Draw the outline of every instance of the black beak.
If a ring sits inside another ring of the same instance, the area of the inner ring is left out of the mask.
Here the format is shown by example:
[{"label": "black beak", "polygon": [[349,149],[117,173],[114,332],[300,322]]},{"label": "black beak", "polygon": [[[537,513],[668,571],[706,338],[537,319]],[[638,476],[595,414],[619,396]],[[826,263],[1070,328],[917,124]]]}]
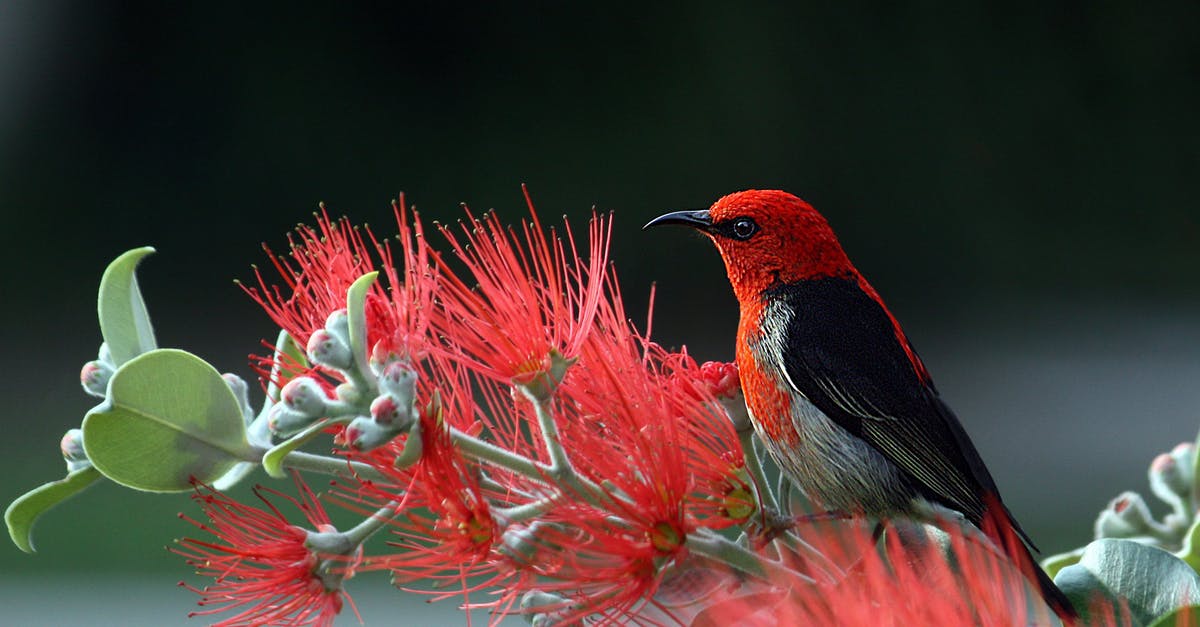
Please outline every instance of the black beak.
[{"label": "black beak", "polygon": [[642,230],[657,226],[670,225],[678,225],[685,226],[704,231],[708,231],[712,226],[712,220],[708,210],[694,210],[690,211],[678,211],[665,214],[654,219],[647,223]]}]

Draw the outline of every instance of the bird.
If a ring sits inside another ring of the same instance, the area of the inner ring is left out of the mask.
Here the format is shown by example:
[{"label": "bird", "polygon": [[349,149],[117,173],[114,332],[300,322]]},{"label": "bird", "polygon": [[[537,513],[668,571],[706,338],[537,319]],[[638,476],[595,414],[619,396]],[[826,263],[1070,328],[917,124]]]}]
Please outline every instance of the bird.
[{"label": "bird", "polygon": [[851,262],[826,219],[803,199],[782,190],[747,190],[726,195],[704,210],[676,211],[655,218],[643,228],[680,224],[709,236],[721,255],[740,310],[735,357],[752,426],[773,460],[810,501],[832,513],[853,513],[882,521],[897,518],[929,520],[947,509],[982,531],[1024,570],[1053,611],[1069,623],[1078,616],[1068,599],[1033,559],[1034,544],[1001,499],[995,482],[957,416],[942,399],[930,375],[896,319],[876,291]]}]

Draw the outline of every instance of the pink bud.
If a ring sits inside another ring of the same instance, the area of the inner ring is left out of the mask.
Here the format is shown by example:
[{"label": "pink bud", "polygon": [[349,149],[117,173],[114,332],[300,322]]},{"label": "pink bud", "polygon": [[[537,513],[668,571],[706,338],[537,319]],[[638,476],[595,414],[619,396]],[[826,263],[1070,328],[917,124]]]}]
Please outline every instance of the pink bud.
[{"label": "pink bud", "polygon": [[306,352],[309,358],[313,363],[341,370],[348,370],[352,365],[353,359],[349,346],[334,334],[324,329],[316,330],[311,336],[306,347]]},{"label": "pink bud", "polygon": [[371,404],[370,411],[377,424],[386,425],[393,425],[400,417],[400,409],[394,398],[389,395],[383,395],[376,398]]},{"label": "pink bud", "polygon": [[100,360],[93,360],[85,364],[81,370],[80,375],[80,381],[84,391],[90,395],[101,398],[105,397],[108,383],[114,371],[111,365]]},{"label": "pink bud", "polygon": [[299,377],[287,383],[280,392],[280,400],[294,411],[309,417],[320,417],[326,409],[327,399],[325,393],[317,382],[309,377]]},{"label": "pink bud", "polygon": [[737,396],[741,391],[739,375],[736,364],[732,363],[708,361],[700,366],[700,378],[710,393],[719,398],[731,398]]},{"label": "pink bud", "polygon": [[72,461],[86,459],[86,455],[84,451],[82,430],[78,429],[70,429],[62,438],[60,442],[60,449],[65,460]]}]

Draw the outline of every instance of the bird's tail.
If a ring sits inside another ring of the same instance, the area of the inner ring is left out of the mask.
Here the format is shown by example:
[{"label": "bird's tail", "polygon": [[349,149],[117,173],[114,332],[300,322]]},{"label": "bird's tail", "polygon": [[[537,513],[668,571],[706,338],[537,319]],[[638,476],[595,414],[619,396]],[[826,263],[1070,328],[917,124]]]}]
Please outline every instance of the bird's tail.
[{"label": "bird's tail", "polygon": [[1036,586],[1046,603],[1065,625],[1072,626],[1078,624],[1079,614],[1067,597],[1037,562],[1031,550],[1012,515],[998,499],[994,499],[989,505],[982,529],[1017,566],[1022,573]]}]

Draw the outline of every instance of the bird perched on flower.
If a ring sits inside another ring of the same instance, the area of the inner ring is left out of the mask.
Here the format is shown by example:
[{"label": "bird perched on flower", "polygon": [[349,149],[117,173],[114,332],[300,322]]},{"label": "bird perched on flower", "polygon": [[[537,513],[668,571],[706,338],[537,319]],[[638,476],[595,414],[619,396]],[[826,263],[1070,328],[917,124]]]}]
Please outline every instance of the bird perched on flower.
[{"label": "bird perched on flower", "polygon": [[724,196],[706,210],[673,212],[656,218],[645,226],[682,225],[702,231],[717,245],[741,310],[735,355],[746,401],[755,429],[776,463],[811,500],[829,511],[860,514],[881,519],[901,516],[929,520],[940,507],[952,510],[983,531],[1017,563],[1032,566],[1030,575],[1053,610],[1066,620],[1076,615],[1070,603],[1045,573],[1033,563],[1029,538],[1000,500],[996,484],[954,413],[941,399],[926,368],[878,294],[851,263],[826,220],[806,202],[791,194],[776,190],[750,190]]}]

